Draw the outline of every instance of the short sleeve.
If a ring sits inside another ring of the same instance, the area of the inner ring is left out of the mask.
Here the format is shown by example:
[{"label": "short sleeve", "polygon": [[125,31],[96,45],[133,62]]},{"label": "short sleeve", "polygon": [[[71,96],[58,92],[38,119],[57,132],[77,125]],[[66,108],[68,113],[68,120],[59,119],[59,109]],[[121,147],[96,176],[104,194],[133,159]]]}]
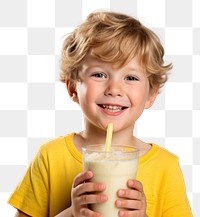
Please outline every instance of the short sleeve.
[{"label": "short sleeve", "polygon": [[8,202],[11,205],[25,213],[29,215],[34,217],[39,216],[44,216],[42,217],[48,216],[48,212],[49,208],[48,206],[49,202],[49,192],[48,161],[47,155],[40,149],[30,165],[22,181],[18,185],[14,192],[11,196]]},{"label": "short sleeve", "polygon": [[177,159],[175,162],[168,171],[168,174],[164,177],[166,177],[165,181],[163,182],[165,187],[164,194],[163,212],[162,217],[174,217],[178,216],[185,217],[192,217],[192,214],[190,206],[187,198],[184,180],[183,175],[181,171],[181,169]]}]

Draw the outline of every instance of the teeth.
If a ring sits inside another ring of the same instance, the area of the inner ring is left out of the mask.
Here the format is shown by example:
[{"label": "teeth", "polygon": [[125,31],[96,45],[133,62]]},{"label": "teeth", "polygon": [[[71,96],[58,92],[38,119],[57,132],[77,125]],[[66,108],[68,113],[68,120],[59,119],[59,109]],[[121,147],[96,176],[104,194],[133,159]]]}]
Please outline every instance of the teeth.
[{"label": "teeth", "polygon": [[122,106],[116,106],[106,105],[102,105],[103,108],[111,112],[117,112],[122,110]]}]

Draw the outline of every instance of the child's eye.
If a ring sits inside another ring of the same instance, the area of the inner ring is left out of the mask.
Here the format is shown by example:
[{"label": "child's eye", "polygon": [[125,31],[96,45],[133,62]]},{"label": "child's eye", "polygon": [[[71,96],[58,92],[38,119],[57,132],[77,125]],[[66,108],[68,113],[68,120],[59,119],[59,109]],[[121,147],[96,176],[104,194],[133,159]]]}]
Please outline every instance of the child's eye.
[{"label": "child's eye", "polygon": [[130,76],[126,76],[125,79],[125,80],[132,81],[138,81],[138,78],[134,76],[128,75]]},{"label": "child's eye", "polygon": [[100,78],[107,78],[107,75],[103,73],[99,72],[95,72],[97,73],[93,73],[91,76],[91,77]]}]

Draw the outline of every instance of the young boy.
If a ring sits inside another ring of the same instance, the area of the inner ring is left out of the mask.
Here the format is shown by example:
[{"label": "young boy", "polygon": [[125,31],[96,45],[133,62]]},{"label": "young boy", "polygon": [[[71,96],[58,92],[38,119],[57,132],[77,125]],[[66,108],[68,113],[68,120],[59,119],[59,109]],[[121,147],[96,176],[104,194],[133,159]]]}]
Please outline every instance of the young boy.
[{"label": "young boy", "polygon": [[88,182],[94,176],[91,171],[83,172],[81,148],[89,144],[105,143],[106,130],[109,123],[113,123],[113,142],[133,146],[140,150],[139,166],[136,180],[127,180],[127,189],[119,189],[117,193],[118,197],[114,205],[119,209],[119,216],[130,217],[191,217],[192,215],[186,194],[184,182],[177,157],[166,150],[154,144],[149,144],[140,140],[133,135],[134,126],[144,109],[150,108],[154,102],[161,86],[167,81],[167,72],[172,68],[171,64],[165,66],[163,60],[164,50],[157,36],[137,20],[129,16],[112,12],[97,12],[89,15],[86,21],[76,29],[65,39],[62,51],[61,62],[61,81],[65,83],[72,100],[80,105],[84,115],[85,128],[82,132],[74,133],[58,138],[43,145],[29,167],[25,176],[9,199],[9,203],[17,209],[16,217],[31,216],[37,216],[78,217],[82,216],[93,217],[100,217],[102,214],[91,211],[88,205],[94,203],[105,203],[109,197],[103,193],[106,186],[102,183]]}]

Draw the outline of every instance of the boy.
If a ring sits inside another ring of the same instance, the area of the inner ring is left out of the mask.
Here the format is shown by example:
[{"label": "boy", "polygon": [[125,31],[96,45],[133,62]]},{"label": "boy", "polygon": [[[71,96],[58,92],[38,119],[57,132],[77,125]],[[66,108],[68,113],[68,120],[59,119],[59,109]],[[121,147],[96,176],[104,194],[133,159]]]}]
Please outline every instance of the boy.
[{"label": "boy", "polygon": [[145,109],[150,108],[154,102],[161,86],[167,81],[167,72],[172,68],[171,64],[165,66],[163,60],[164,50],[157,36],[135,19],[126,15],[110,12],[97,12],[89,15],[86,21],[71,33],[64,41],[61,59],[61,81],[65,83],[72,100],[80,105],[84,115],[85,129],[81,132],[68,135],[56,139],[42,146],[30,166],[23,180],[18,186],[8,202],[18,210],[15,217],[32,216],[37,216],[77,217],[82,216],[93,217],[100,217],[102,214],[91,211],[88,205],[92,203],[105,203],[108,199],[104,192],[106,186],[102,183],[87,182],[93,177],[92,171],[82,172],[82,159],[81,148],[86,145],[101,143],[105,142],[107,124],[113,123],[113,143],[119,143],[133,146],[140,150],[139,168],[136,180],[127,180],[127,189],[119,189],[117,193],[118,197],[114,205],[119,208],[119,216],[132,217],[191,217],[192,215],[186,194],[183,178],[177,157],[156,145],[143,142],[136,138],[133,133],[135,123]]}]

